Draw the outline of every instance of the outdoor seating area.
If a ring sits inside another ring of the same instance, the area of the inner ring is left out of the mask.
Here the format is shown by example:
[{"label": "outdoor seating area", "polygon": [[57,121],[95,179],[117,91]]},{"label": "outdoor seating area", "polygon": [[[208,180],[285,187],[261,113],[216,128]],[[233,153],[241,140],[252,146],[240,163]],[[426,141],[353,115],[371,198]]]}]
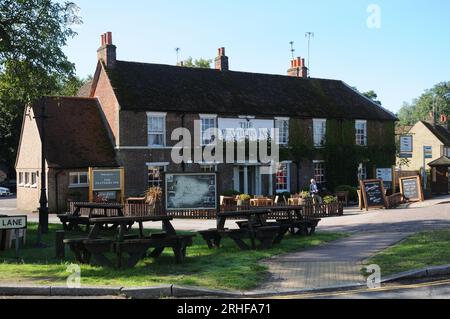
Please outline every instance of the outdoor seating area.
[{"label": "outdoor seating area", "polygon": [[[218,214],[217,223],[217,228],[199,232],[200,233],[210,249],[219,248],[222,238],[229,238],[233,240],[238,247],[242,250],[268,249],[275,245],[280,244],[288,231],[293,235],[301,235],[310,236],[314,234],[317,226],[321,220],[305,218],[302,214],[304,208],[300,206],[295,207],[288,206],[229,212],[223,212]],[[240,229],[231,229],[225,228],[226,222],[231,220],[236,222]],[[273,215],[277,217],[272,221]]]},{"label": "outdoor seating area", "polygon": [[[193,235],[178,235],[170,222],[173,218],[165,216],[156,217],[152,216],[144,217],[125,217],[118,216],[114,217],[88,218],[88,224],[93,226],[88,235],[82,238],[65,240],[64,244],[68,245],[79,263],[120,269],[127,268],[132,268],[142,259],[148,256],[155,258],[159,258],[167,247],[173,250],[175,257],[176,263],[183,263],[186,255],[186,250],[188,246],[192,245],[192,239]],[[143,222],[162,222],[162,231],[158,233],[145,234]],[[108,229],[114,229],[114,233],[112,237],[102,237],[106,224],[112,227]],[[139,227],[138,235],[131,232],[132,226],[137,223]],[[150,253],[147,252],[151,249]]]}]

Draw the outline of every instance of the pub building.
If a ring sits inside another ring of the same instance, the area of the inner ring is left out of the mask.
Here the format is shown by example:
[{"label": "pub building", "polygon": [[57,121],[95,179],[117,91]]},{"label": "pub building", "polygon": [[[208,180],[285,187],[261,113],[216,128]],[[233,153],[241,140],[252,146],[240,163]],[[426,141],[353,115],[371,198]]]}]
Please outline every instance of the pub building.
[{"label": "pub building", "polygon": [[[109,31],[101,36],[101,45],[98,51],[98,61],[93,80],[81,88],[77,97],[45,97],[25,110],[16,167],[18,179],[18,210],[35,210],[39,203],[41,140],[44,131],[46,144],[45,150],[48,200],[51,213],[66,211],[68,200],[85,201],[89,199],[89,168],[123,168],[125,173],[124,197],[142,196],[150,186],[164,186],[163,176],[172,173],[217,173],[217,191],[219,195],[231,190],[250,195],[273,195],[279,193],[295,193],[307,188],[312,177],[324,188],[331,187],[337,183],[352,183],[355,187],[360,179],[372,178],[375,167],[391,167],[395,162],[395,116],[342,81],[338,80],[310,78],[303,58],[292,59],[287,76],[231,71],[224,47],[219,49],[214,70],[146,63],[118,61],[112,35]],[[194,140],[195,123],[200,123],[199,132],[202,145],[210,143],[203,133],[210,128],[221,130],[249,127],[269,130],[280,129],[275,141],[280,147],[281,159],[273,175],[261,175],[261,164],[250,161],[238,161],[234,163],[190,162],[174,164],[171,157],[172,149],[179,141],[171,141],[172,132],[178,128],[188,128]],[[327,148],[332,138],[335,146],[339,146],[345,138],[350,148],[393,150],[373,157],[368,150],[360,162],[348,161],[352,166],[344,169],[338,166],[347,163],[344,159],[352,156],[351,151],[338,157]],[[38,119],[43,103],[45,112],[45,130]],[[377,163],[381,157],[384,163]]]}]

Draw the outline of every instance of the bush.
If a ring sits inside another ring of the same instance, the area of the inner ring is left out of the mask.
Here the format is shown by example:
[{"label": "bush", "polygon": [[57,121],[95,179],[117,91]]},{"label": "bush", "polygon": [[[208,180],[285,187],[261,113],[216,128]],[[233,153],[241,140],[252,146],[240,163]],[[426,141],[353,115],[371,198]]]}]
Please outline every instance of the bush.
[{"label": "bush", "polygon": [[337,197],[333,196],[325,196],[323,200],[324,204],[329,204],[336,203],[337,201]]},{"label": "bush", "polygon": [[235,197],[240,195],[240,192],[239,192],[235,190],[229,190],[224,192],[223,192],[222,196],[229,197]]},{"label": "bush", "polygon": [[357,189],[358,188],[347,185],[342,185],[335,188],[335,192],[349,192],[349,201],[355,202],[359,200],[358,199]]}]

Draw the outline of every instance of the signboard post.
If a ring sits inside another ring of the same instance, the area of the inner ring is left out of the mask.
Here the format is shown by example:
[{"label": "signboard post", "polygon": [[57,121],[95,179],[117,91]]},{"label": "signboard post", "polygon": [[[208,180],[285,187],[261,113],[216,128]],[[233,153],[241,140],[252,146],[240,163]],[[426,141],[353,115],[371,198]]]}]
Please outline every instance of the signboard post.
[{"label": "signboard post", "polygon": [[368,180],[360,181],[361,190],[362,196],[366,210],[380,208],[387,208],[387,204],[383,182],[383,180],[375,179],[373,180]]},{"label": "signboard post", "polygon": [[16,254],[20,253],[19,252],[20,240],[20,230],[23,230],[27,228],[27,216],[11,216],[9,217],[0,217],[0,230],[7,231],[14,231],[15,233],[15,246]]},{"label": "signboard post", "polygon": [[408,177],[400,178],[400,191],[404,199],[410,201],[410,202],[419,201],[424,201],[424,197],[420,176],[415,176],[413,177]]},{"label": "signboard post", "polygon": [[423,170],[422,174],[423,182],[423,189],[427,189],[427,181],[426,164],[426,160],[428,159],[432,159],[433,157],[433,150],[432,146],[424,146],[423,153],[424,153],[423,164]]},{"label": "signboard post", "polygon": [[95,198],[95,193],[103,198],[107,200],[117,200],[118,198],[117,193],[120,192],[120,202],[124,202],[125,188],[124,189],[125,181],[125,173],[124,168],[103,169],[93,168],[89,168],[89,183],[90,187],[89,196],[89,201],[93,202]]}]

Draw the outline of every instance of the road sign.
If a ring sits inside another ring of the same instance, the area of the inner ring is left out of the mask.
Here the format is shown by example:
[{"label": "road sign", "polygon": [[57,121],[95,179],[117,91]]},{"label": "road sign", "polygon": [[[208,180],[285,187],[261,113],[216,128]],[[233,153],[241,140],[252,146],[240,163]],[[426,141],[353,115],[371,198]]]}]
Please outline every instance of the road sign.
[{"label": "road sign", "polygon": [[424,146],[424,158],[427,159],[432,159],[433,157],[433,150],[432,146]]},{"label": "road sign", "polygon": [[27,227],[27,216],[11,216],[9,217],[0,217],[0,230],[15,230],[26,229]]},{"label": "road sign", "polygon": [[404,135],[400,137],[400,152],[403,153],[412,153],[413,151],[413,136],[411,135]]}]

